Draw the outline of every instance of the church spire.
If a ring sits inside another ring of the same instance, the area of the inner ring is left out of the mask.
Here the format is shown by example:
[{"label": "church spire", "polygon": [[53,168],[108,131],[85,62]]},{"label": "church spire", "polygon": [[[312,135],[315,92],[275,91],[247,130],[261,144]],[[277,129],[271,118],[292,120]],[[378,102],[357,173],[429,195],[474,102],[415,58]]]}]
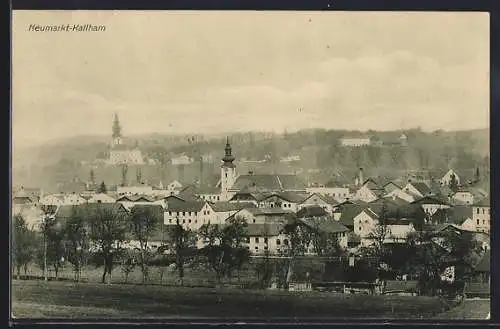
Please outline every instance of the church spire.
[{"label": "church spire", "polygon": [[112,137],[115,138],[121,138],[121,128],[119,120],[118,115],[119,114],[115,113],[113,122],[112,133]]},{"label": "church spire", "polygon": [[232,150],[231,146],[229,142],[229,137],[227,137],[227,139],[225,149],[225,155],[222,159],[224,163],[223,165],[226,166],[234,166],[233,162],[235,159],[235,158],[232,154]]}]

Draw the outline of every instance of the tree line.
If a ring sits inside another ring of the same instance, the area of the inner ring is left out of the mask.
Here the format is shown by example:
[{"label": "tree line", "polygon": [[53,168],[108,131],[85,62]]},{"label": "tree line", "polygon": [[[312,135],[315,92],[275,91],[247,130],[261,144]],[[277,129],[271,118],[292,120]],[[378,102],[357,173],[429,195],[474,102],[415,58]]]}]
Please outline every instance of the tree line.
[{"label": "tree line", "polygon": [[[139,267],[143,283],[148,283],[151,266],[163,269],[172,265],[177,273],[179,286],[184,284],[186,266],[199,267],[212,271],[219,285],[252,264],[260,287],[268,287],[274,283],[277,288],[287,288],[291,280],[328,280],[363,281],[384,280],[396,274],[412,273],[417,276],[421,286],[431,292],[436,290],[439,282],[439,273],[450,260],[466,260],[481,248],[470,234],[440,236],[442,241],[440,245],[434,243],[437,236],[433,228],[428,227],[411,234],[401,243],[394,245],[384,243],[389,231],[382,214],[380,224],[372,235],[373,244],[354,255],[340,246],[338,235],[322,228],[322,219],[306,221],[290,217],[280,233],[286,237],[281,246],[277,257],[272,255],[270,250],[266,249],[260,258],[252,259],[248,244],[248,223],[238,216],[228,218],[224,225],[205,224],[197,232],[186,228],[178,220],[172,225],[164,226],[156,208],[136,206],[126,213],[121,213],[107,207],[88,208],[75,206],[66,220],[46,216],[37,231],[29,227],[22,216],[16,215],[13,221],[13,235],[12,258],[15,271],[19,278],[22,268],[26,274],[29,263],[35,263],[43,269],[46,277],[48,268],[52,267],[57,278],[60,269],[68,262],[72,267],[75,281],[80,281],[85,268],[90,265],[102,268],[101,283],[109,283],[116,265],[120,265],[126,281],[133,268]],[[157,249],[150,246],[160,226],[163,231],[162,244]],[[461,276],[472,275],[472,266],[465,266]],[[266,239],[273,235],[265,230],[260,237]],[[135,245],[126,245],[133,240]]]}]

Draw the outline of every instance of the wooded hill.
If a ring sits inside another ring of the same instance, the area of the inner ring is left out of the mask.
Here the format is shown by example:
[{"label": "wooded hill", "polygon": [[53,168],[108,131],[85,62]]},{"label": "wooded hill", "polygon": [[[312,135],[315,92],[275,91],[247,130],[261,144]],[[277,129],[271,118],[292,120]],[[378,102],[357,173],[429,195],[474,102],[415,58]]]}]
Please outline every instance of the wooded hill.
[{"label": "wooded hill", "polygon": [[[279,134],[259,132],[228,134],[240,174],[252,171],[259,173],[295,173],[308,182],[324,183],[337,176],[350,181],[361,166],[369,176],[393,177],[409,170],[445,170],[452,168],[471,177],[478,167],[482,176],[489,179],[489,129],[449,132],[445,131],[425,132],[419,129],[405,130],[409,144],[404,147],[392,142],[398,140],[402,131],[370,131],[366,132],[316,129]],[[136,136],[125,141],[131,145],[138,144],[145,155],[156,160],[160,164],[141,166],[142,177],[153,183],[162,180],[164,184],[174,179],[179,179],[189,183],[201,176],[205,184],[214,183],[219,169],[219,162],[224,152],[226,136],[186,136],[159,134]],[[77,177],[85,181],[89,179],[90,165],[83,165],[82,161],[91,162],[98,158],[107,158],[109,149],[109,137],[85,136],[58,141],[30,149],[13,149],[13,183],[18,186],[41,187],[47,190],[55,190],[57,182],[65,182]],[[107,185],[119,184],[121,180],[121,167],[99,166],[93,169],[96,181],[105,181]],[[383,142],[382,146],[367,146],[356,148],[342,147],[339,143],[340,138],[354,135],[363,135]],[[196,162],[181,169],[168,161],[174,156],[183,153],[194,158]],[[283,163],[279,159],[292,155],[300,155],[300,161]],[[214,162],[200,165],[200,154],[211,155]],[[128,173],[129,180],[134,180],[136,167],[130,167]]]}]

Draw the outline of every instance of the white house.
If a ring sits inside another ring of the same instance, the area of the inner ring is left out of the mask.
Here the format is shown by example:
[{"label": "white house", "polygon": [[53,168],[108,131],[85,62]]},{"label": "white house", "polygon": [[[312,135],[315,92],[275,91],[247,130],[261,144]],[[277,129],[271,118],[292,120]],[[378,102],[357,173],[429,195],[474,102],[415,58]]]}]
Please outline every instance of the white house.
[{"label": "white house", "polygon": [[440,184],[446,186],[448,186],[449,185],[452,178],[451,178],[454,174],[457,184],[460,185],[460,178],[456,172],[452,169],[450,169],[440,180]]},{"label": "white house", "polygon": [[442,198],[435,196],[426,196],[424,197],[419,199],[412,202],[414,204],[419,204],[427,215],[431,216],[435,214],[437,210],[442,209],[448,209],[451,207],[449,203],[450,202],[448,202]]},{"label": "white house", "polygon": [[176,180],[175,180],[171,182],[167,185],[167,190],[172,192],[180,190],[183,186],[181,183]]},{"label": "white house", "polygon": [[309,196],[303,201],[297,205],[296,210],[297,211],[299,211],[304,208],[314,206],[318,206],[322,208],[326,211],[331,214],[332,213],[334,208],[338,203],[332,200],[327,199],[327,197],[314,193]]},{"label": "white house", "polygon": [[64,195],[62,194],[48,194],[50,195],[46,195],[41,198],[40,203],[42,205],[48,206],[50,205],[57,206],[64,205]]},{"label": "white house", "polygon": [[178,219],[180,224],[186,228],[192,230],[198,230],[203,224],[215,224],[217,217],[214,211],[207,201],[177,201],[175,202],[168,202],[164,217],[164,225],[175,225]]},{"label": "white house", "polygon": [[490,203],[490,198],[486,198],[473,205],[472,210],[472,217],[473,215],[472,221],[475,226],[475,231],[481,232],[490,233],[491,217],[490,208],[491,210]]},{"label": "white house", "polygon": [[409,182],[403,189],[404,192],[412,196],[416,199],[421,198],[423,197],[431,194],[431,190],[425,183],[421,182]]},{"label": "white house", "polygon": [[341,138],[340,141],[341,146],[348,147],[354,147],[367,146],[371,144],[371,139],[369,138],[364,137],[360,138]]},{"label": "white house", "polygon": [[354,200],[359,200],[365,202],[371,202],[376,200],[380,198],[385,192],[385,190],[377,185],[376,182],[371,179],[367,179],[362,185],[355,193],[353,197]]},{"label": "white house", "polygon": [[322,186],[324,187],[307,187],[306,189],[307,193],[312,194],[317,194],[325,196],[328,196],[333,198],[339,202],[342,202],[349,198],[350,193],[349,188],[341,187],[326,187]]},{"label": "white house", "polygon": [[171,158],[171,161],[172,165],[188,165],[194,162],[193,158],[190,157],[184,154],[183,154]]},{"label": "white house", "polygon": [[403,190],[398,188],[399,189],[394,189],[388,193],[383,196],[386,197],[394,197],[399,198],[408,202],[412,202],[415,201],[415,197],[411,195]]}]

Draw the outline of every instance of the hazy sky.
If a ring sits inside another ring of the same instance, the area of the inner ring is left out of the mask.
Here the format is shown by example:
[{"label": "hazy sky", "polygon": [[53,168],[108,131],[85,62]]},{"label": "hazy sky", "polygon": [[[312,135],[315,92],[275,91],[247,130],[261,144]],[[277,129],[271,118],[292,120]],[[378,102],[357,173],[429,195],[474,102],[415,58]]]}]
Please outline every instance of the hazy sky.
[{"label": "hazy sky", "polygon": [[[482,13],[242,12],[72,11],[14,11],[13,19],[13,142],[22,144],[75,135],[111,134],[112,114],[118,112],[125,135],[153,132],[189,132],[206,133],[255,129],[280,131],[312,127],[346,129],[396,129],[420,126],[424,129],[462,129],[487,127],[489,123],[489,16]],[[103,24],[106,32],[28,32],[29,24]]]}]

